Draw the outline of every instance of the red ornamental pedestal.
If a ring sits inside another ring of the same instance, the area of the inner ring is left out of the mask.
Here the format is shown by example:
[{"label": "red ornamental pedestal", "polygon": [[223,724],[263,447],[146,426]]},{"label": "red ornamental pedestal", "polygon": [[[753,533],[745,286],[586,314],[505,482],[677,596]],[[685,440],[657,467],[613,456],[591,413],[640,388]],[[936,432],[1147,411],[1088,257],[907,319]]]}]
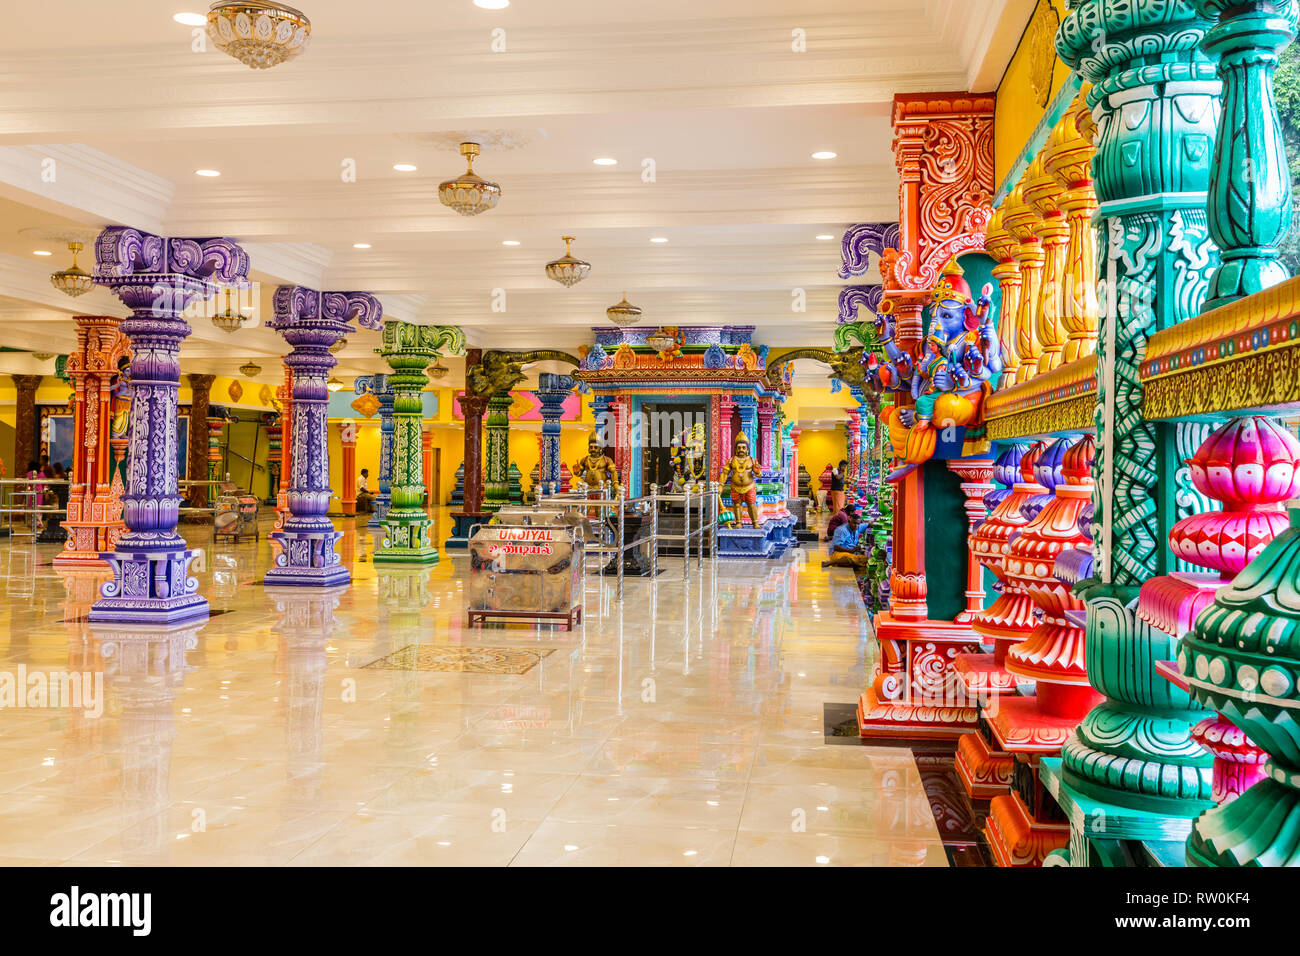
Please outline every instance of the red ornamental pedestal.
[{"label": "red ornamental pedestal", "polygon": [[1015,759],[1012,792],[992,799],[985,834],[995,860],[1002,866],[1039,866],[1050,852],[1068,845],[1070,829],[1064,816],[1039,782],[1038,767],[1041,757],[1057,755],[1085,715],[1103,699],[1088,683],[1085,654],[1086,638],[1081,622],[1085,606],[1054,573],[1057,558],[1066,550],[1087,549],[1090,540],[1079,528],[1080,516],[1091,501],[1095,439],[1087,435],[1068,449],[1063,460],[1064,483],[1056,485],[1054,499],[1023,529],[1009,547],[1002,565],[1006,581],[1029,595],[1043,615],[1027,639],[1008,650],[1005,667],[1013,675],[1036,683],[1035,697],[1002,696],[984,717],[994,741]]}]

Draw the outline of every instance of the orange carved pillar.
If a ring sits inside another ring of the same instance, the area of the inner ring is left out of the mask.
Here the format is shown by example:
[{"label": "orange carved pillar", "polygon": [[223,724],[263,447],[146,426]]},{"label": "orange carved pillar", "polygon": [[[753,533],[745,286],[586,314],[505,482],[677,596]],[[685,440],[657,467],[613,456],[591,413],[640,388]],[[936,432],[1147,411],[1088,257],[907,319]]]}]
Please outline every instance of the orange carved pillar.
[{"label": "orange carved pillar", "polygon": [[356,423],[350,420],[346,420],[340,423],[341,461],[342,478],[341,483],[341,511],[344,516],[356,516]]},{"label": "orange carved pillar", "polygon": [[[984,251],[994,189],[992,144],[995,97],[990,93],[897,94],[893,104],[894,155],[899,175],[899,244],[881,256],[882,285],[893,316],[893,343],[902,367],[921,368],[924,308],[946,267],[968,252]],[[880,664],[858,703],[859,730],[865,737],[954,739],[975,728],[979,710],[954,672],[954,658],[978,648],[977,637],[965,621],[931,620],[926,573],[926,513],[927,477],[937,494],[935,462],[926,462],[902,475],[895,483],[890,607],[875,618]],[[907,387],[895,391],[895,404],[901,411],[914,404]],[[940,587],[951,588],[956,583],[942,580]],[[975,591],[968,575],[967,590]]]},{"label": "orange carved pillar", "polygon": [[101,565],[100,554],[112,550],[124,528],[121,503],[112,481],[113,462],[110,458],[110,429],[112,417],[112,389],[118,374],[119,363],[129,355],[130,343],[119,330],[120,319],[109,316],[76,316],[77,348],[68,358],[67,370],[74,387],[74,432],[76,443],[67,509],[67,520],[62,523],[68,532],[65,548],[53,561],[56,567],[71,568]]},{"label": "orange carved pillar", "polygon": [[435,507],[437,502],[434,469],[434,450],[433,443],[434,435],[432,430],[426,428],[422,433],[422,448],[423,474],[425,485],[425,508],[426,512]]}]

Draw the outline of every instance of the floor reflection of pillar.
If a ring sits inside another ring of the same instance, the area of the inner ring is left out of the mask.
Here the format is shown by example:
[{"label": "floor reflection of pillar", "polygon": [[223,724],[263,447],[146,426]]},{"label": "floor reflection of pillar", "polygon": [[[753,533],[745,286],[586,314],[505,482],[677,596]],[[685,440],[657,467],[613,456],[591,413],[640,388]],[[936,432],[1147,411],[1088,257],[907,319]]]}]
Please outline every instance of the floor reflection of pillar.
[{"label": "floor reflection of pillar", "polygon": [[117,701],[121,763],[120,805],[127,825],[121,836],[123,855],[157,861],[166,855],[171,845],[169,816],[172,745],[176,737],[174,702],[184,682],[187,652],[196,649],[203,622],[180,628],[121,627],[94,625],[89,630],[104,662],[104,684],[106,696],[111,694]]}]

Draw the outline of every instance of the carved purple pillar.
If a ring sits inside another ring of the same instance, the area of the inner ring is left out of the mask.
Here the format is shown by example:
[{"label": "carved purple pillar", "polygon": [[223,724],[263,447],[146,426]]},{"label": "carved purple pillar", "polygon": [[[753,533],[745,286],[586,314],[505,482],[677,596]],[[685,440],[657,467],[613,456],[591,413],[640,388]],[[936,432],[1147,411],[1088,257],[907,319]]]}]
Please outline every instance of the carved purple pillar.
[{"label": "carved purple pillar", "polygon": [[337,362],[329,350],[350,329],[348,323],[355,318],[364,328],[381,329],[382,307],[375,295],[364,292],[320,292],[300,286],[280,286],[273,296],[273,316],[266,324],[280,333],[292,350],[283,360],[292,371],[293,384],[288,515],[283,528],[270,535],[280,547],[275,566],[266,573],[265,581],[268,586],[336,586],[350,582],[350,571],[342,565],[334,547],[341,536],[328,517],[330,493],[327,423],[328,377]]},{"label": "carved purple pillar", "polygon": [[577,381],[570,376],[550,373],[539,373],[539,387],[534,393],[541,404],[540,413],[543,420],[539,458],[538,483],[550,492],[558,492],[561,481],[561,421],[564,411],[564,404],[572,393]]},{"label": "carved purple pillar", "polygon": [[208,601],[197,593],[198,581],[188,575],[188,566],[197,554],[176,531],[179,505],[177,412],[180,343],[192,331],[180,314],[192,300],[214,296],[219,286],[245,282],[250,264],[246,252],[230,239],[169,239],[123,227],[108,227],[97,238],[94,282],[109,287],[132,312],[119,327],[132,343],[132,401],[130,413],[129,466],[123,504],[126,529],[112,552],[100,556],[111,565],[115,578],[101,587],[101,598],[90,608],[90,621],[169,626],[208,617]]}]

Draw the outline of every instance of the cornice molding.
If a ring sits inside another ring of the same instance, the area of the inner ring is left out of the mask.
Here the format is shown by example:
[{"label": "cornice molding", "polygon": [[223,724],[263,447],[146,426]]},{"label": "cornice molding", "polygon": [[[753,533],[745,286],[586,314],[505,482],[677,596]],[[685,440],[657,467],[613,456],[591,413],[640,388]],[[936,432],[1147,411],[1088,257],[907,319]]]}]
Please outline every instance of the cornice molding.
[{"label": "cornice molding", "polygon": [[173,184],[164,178],[122,161],[103,151],[79,144],[0,146],[0,191],[12,198],[98,226],[107,224],[127,225],[148,231],[159,231],[175,192]]}]

